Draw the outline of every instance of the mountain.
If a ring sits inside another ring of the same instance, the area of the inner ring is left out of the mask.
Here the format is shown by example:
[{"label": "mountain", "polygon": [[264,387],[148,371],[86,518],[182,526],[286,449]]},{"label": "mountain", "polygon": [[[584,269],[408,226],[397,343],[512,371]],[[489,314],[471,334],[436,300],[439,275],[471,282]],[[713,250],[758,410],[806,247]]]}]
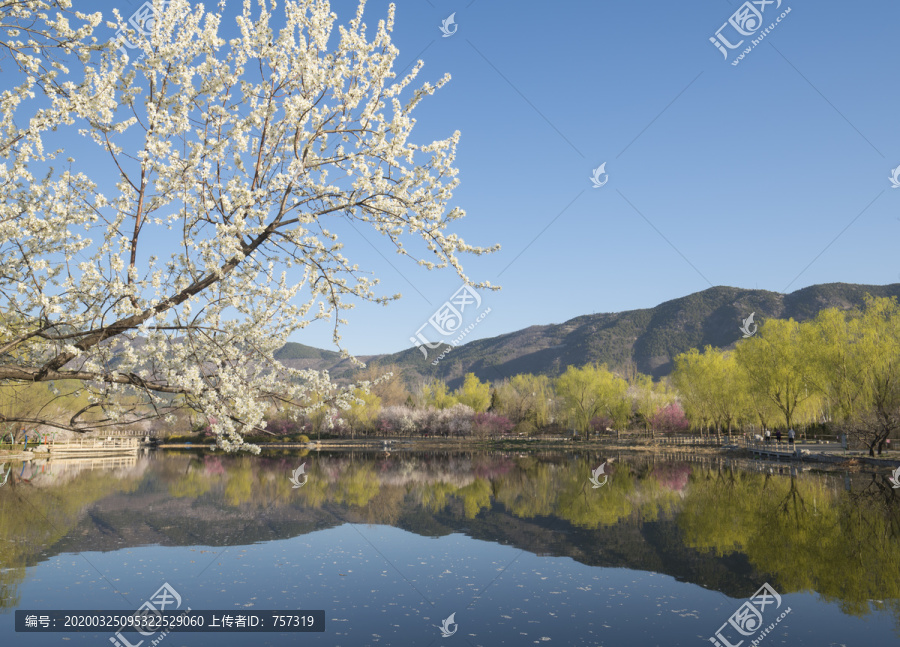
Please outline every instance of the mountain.
[{"label": "mountain", "polygon": [[[453,348],[435,367],[431,362],[437,358],[442,348],[430,350],[426,359],[418,347],[391,354],[359,357],[370,365],[398,364],[409,382],[421,377],[440,377],[453,389],[460,384],[465,373],[473,372],[482,380],[494,381],[521,373],[559,375],[570,365],[605,363],[611,368],[627,372],[635,369],[658,378],[669,374],[673,369],[673,358],[683,352],[708,345],[720,348],[730,348],[743,336],[739,326],[752,312],[757,325],[769,318],[807,320],[815,317],[820,310],[833,307],[848,309],[862,306],[867,293],[877,297],[900,297],[900,283],[882,286],[833,283],[810,286],[788,294],[723,286],[714,287],[646,309],[580,316],[560,324],[533,326],[495,337],[477,340]],[[275,356],[298,368],[328,369],[334,379],[351,378],[352,366],[337,353],[289,343]]]},{"label": "mountain", "polygon": [[[282,364],[291,368],[301,370],[305,369],[324,370],[349,377],[354,369],[350,360],[342,358],[339,352],[321,349],[294,342],[288,342],[280,349],[274,353],[274,358]],[[373,358],[386,357],[382,356],[356,356],[360,361],[367,362]]]}]

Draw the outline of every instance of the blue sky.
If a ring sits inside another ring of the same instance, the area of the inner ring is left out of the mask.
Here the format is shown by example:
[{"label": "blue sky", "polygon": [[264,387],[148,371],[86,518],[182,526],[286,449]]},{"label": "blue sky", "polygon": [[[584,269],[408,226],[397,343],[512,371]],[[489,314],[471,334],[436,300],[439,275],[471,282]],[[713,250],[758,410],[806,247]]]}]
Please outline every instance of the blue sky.
[{"label": "blue sky", "polygon": [[[688,3],[631,1],[627,2],[498,3],[487,0],[399,0],[394,35],[400,70],[420,57],[426,63],[418,81],[435,81],[449,71],[452,81],[418,107],[413,139],[422,144],[462,131],[456,164],[461,182],[452,202],[468,211],[455,230],[472,244],[502,244],[498,254],[462,259],[469,277],[502,285],[502,291],[481,294],[491,311],[468,338],[493,336],[537,324],[559,323],[583,314],[644,308],[717,285],[790,292],[812,284],[835,282],[882,284],[900,282],[900,262],[896,253],[900,192],[892,190],[888,175],[900,164],[895,44],[900,5],[883,0],[854,3],[780,0],[763,7],[764,27],[791,10],[737,66],[729,64],[755,35],[726,59],[708,40],[741,5],[723,0]],[[345,314],[344,345],[355,354],[395,352],[411,346],[409,338],[461,284],[452,271],[428,272],[396,254],[372,231],[332,226],[346,243],[345,254],[381,279],[383,294],[402,293],[405,298],[386,307],[363,304]],[[331,327],[318,322],[292,340],[331,349]],[[115,5],[126,18],[141,3],[75,3],[108,16]],[[368,2],[364,18],[372,34],[388,3]],[[341,24],[353,18],[356,2],[333,2]],[[591,171],[605,162],[608,182],[592,189]],[[458,30],[444,38],[439,26],[452,13]],[[228,0],[225,24],[232,25],[241,3]]]}]

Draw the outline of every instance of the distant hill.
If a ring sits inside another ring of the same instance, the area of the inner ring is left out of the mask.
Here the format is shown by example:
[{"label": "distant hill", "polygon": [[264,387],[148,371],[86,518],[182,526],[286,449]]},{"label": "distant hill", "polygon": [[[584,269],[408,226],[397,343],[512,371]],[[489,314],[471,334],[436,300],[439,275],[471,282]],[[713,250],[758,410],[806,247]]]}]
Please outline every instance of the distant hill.
[{"label": "distant hill", "polygon": [[[279,350],[274,353],[274,358],[289,368],[301,369],[327,370],[349,377],[353,370],[353,365],[348,359],[342,359],[339,352],[321,349],[294,342],[288,342]],[[367,362],[374,356],[356,356],[360,361]]]},{"label": "distant hill", "polygon": [[[900,283],[883,286],[833,283],[807,287],[788,294],[719,286],[666,302],[652,308],[615,313],[584,315],[559,324],[533,326],[495,337],[473,341],[455,348],[435,367],[431,363],[442,349],[430,350],[427,360],[416,347],[392,354],[360,357],[365,362],[377,365],[398,364],[410,380],[420,377],[440,377],[452,387],[458,386],[466,372],[474,372],[480,379],[494,381],[520,373],[559,375],[569,366],[597,362],[622,371],[637,370],[658,378],[672,372],[674,357],[683,352],[708,345],[720,348],[732,347],[742,336],[740,323],[754,311],[756,324],[770,318],[809,320],[821,310],[834,307],[845,309],[862,306],[866,292],[877,297],[900,297]],[[289,343],[275,357],[294,367],[328,369],[334,378],[350,378],[353,368],[335,352]]]},{"label": "distant hill", "polygon": [[274,357],[278,360],[316,360],[336,362],[341,359],[339,352],[324,350],[298,343],[289,342],[279,350],[275,352]]}]

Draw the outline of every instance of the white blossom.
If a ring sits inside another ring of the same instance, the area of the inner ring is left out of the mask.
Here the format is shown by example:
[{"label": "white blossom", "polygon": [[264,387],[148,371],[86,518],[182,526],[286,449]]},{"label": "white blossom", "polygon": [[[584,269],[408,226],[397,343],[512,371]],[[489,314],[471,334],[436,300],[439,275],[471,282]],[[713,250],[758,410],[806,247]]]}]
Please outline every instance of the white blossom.
[{"label": "white blossom", "polygon": [[[335,27],[337,18],[323,0],[292,0],[282,3],[245,1],[237,22],[239,36],[227,42],[220,35],[223,17],[182,0],[173,0],[147,37],[136,37],[130,60],[92,34],[102,16],[69,11],[69,0],[24,0],[0,8],[0,30],[28,25],[44,42],[0,41],[12,59],[10,85],[0,96],[0,382],[75,380],[104,415],[46,422],[75,431],[131,420],[140,415],[164,416],[181,409],[207,418],[222,449],[260,451],[242,440],[247,430],[263,428],[270,405],[295,406],[298,416],[319,407],[340,411],[352,402],[352,385],[338,388],[325,373],[285,368],[272,357],[291,335],[319,318],[333,321],[333,342],[340,345],[341,312],[360,300],[384,303],[400,297],[377,294],[377,283],[341,254],[341,240],[324,226],[328,218],[343,217],[382,234],[401,253],[430,269],[451,267],[466,281],[458,255],[496,250],[472,246],[446,229],[465,212],[448,204],[459,181],[452,165],[460,133],[422,146],[411,142],[414,106],[450,79],[410,89],[423,64],[395,82],[393,67],[398,51],[391,41],[394,5],[369,39],[362,18],[364,1],[348,25]],[[83,150],[59,150],[57,130],[82,134]],[[428,256],[413,258],[401,238],[420,237]],[[115,11],[113,29],[128,27]]]}]

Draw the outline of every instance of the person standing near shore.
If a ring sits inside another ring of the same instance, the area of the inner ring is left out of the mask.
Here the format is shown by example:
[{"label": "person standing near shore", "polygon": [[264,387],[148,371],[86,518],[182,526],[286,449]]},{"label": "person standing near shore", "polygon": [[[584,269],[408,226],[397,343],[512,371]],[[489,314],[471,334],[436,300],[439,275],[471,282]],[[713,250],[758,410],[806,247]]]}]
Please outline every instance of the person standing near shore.
[{"label": "person standing near shore", "polygon": [[789,445],[792,446],[794,445],[795,437],[795,431],[791,428],[790,428],[788,433],[788,437]]},{"label": "person standing near shore", "polygon": [[780,444],[781,440],[781,435],[782,435],[780,430],[777,430],[776,433],[776,443],[779,444]]},{"label": "person standing near shore", "polygon": [[766,444],[770,444],[771,440],[771,430],[767,429],[765,431],[765,442]]}]

